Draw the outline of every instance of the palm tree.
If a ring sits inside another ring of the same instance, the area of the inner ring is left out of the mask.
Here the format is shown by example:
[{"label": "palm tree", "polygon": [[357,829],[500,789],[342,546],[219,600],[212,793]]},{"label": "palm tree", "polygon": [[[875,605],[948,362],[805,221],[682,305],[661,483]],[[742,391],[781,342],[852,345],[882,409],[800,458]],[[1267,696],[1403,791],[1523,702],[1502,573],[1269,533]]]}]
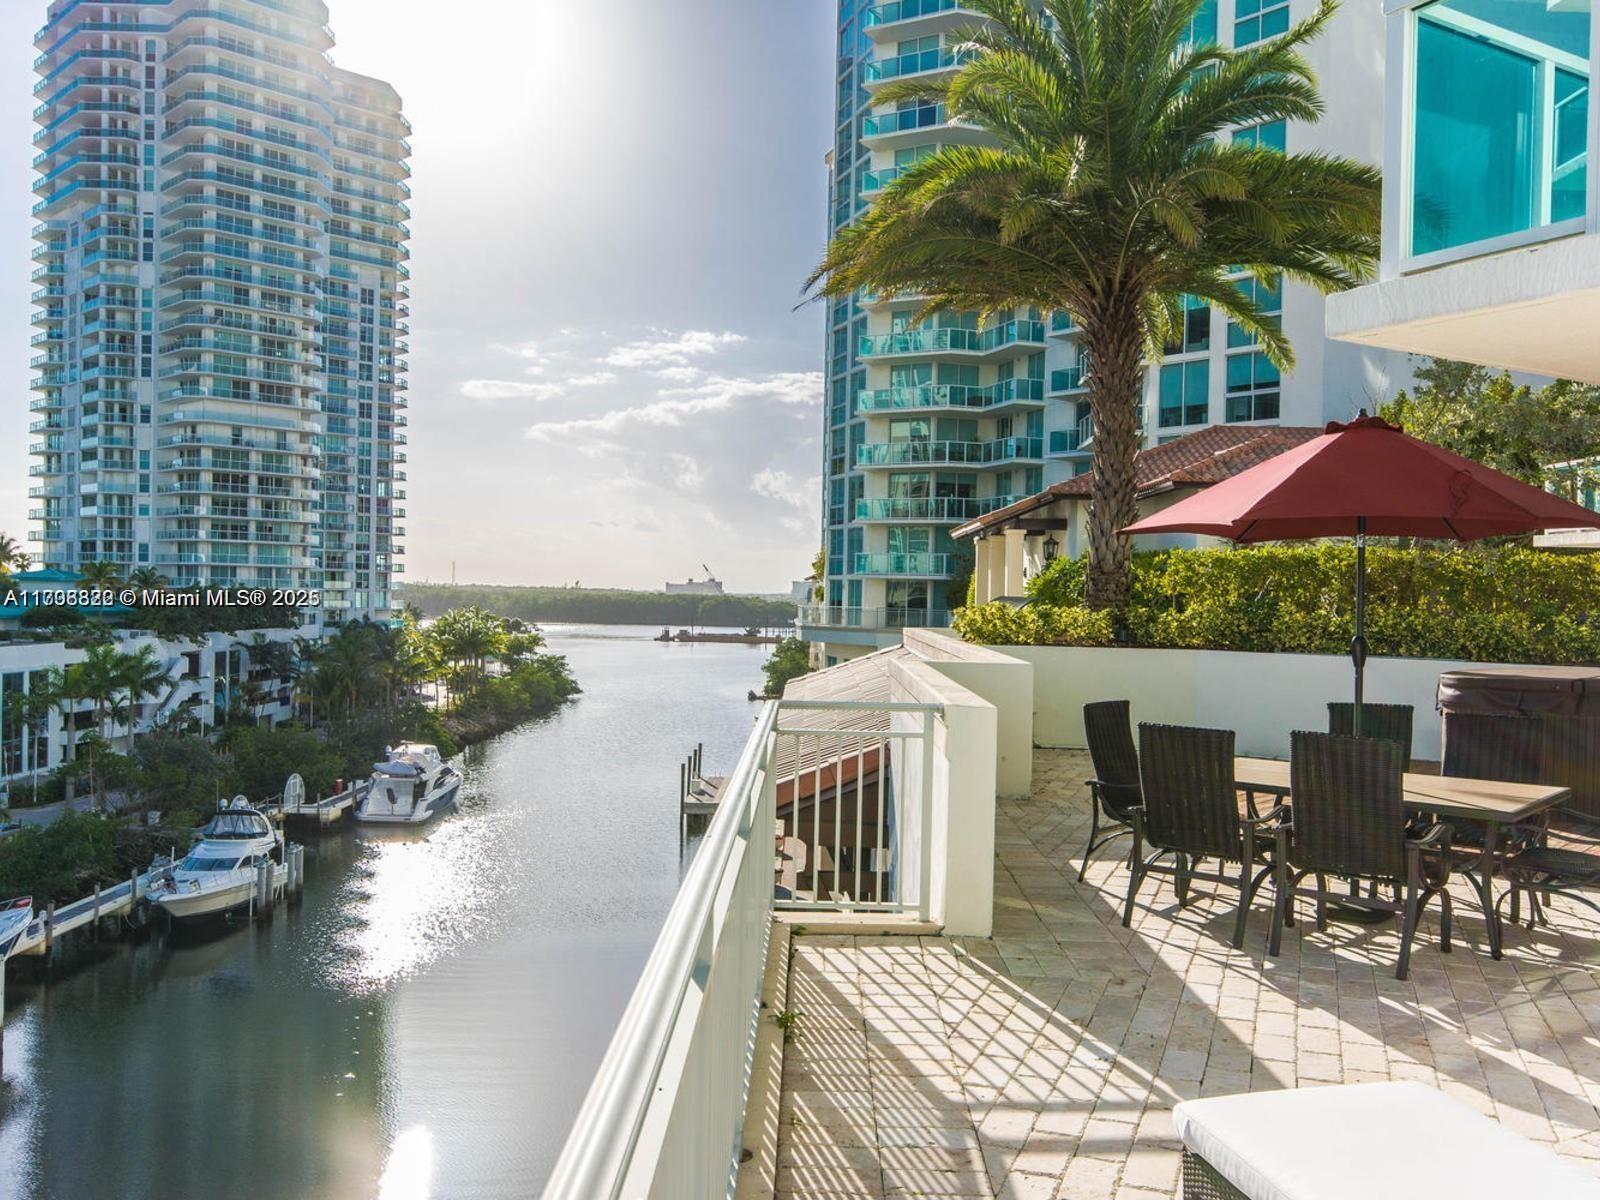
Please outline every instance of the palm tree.
[{"label": "palm tree", "polygon": [[1076,321],[1090,362],[1090,406],[1095,431],[1088,598],[1094,606],[1120,608],[1128,601],[1129,546],[1115,531],[1135,519],[1134,463],[1139,433],[1136,416],[1146,358],[1159,352],[1181,320],[1185,295],[1217,307],[1285,371],[1293,365],[1293,353],[1277,321],[1262,315],[1253,300],[1254,284],[1270,285],[1281,275],[1327,292],[1351,287],[1369,273],[1379,251],[1380,179],[1374,167],[1320,153],[1286,154],[1231,138],[1233,131],[1279,120],[1315,122],[1323,107],[1303,46],[1329,24],[1334,2],[1276,39],[1239,49],[1193,43],[1189,30],[1204,0],[1044,0],[1042,16],[1030,0],[963,0],[986,19],[981,27],[958,32],[965,64],[942,81],[905,80],[878,90],[874,104],[931,98],[944,102],[949,117],[987,130],[997,146],[948,146],[903,172],[856,224],[839,231],[807,285],[832,298],[865,289],[887,298],[923,297],[922,317],[947,309],[993,314],[1024,306],[1068,311]]},{"label": "palm tree", "polygon": [[112,588],[120,586],[123,581],[121,572],[116,564],[108,561],[93,561],[83,565],[78,572],[80,583],[87,588]]},{"label": "palm tree", "polygon": [[120,654],[117,668],[118,682],[125,693],[130,712],[127,729],[127,753],[133,754],[134,727],[138,708],[147,698],[161,694],[171,683],[168,670],[161,663],[153,647],[146,643],[136,652]]},{"label": "palm tree", "polygon": [[0,533],[0,576],[6,576],[15,571],[26,570],[30,561],[29,556],[15,539],[8,535]]},{"label": "palm tree", "polygon": [[128,574],[126,582],[131,586],[143,589],[156,589],[163,588],[171,581],[154,566],[144,566],[136,569]]}]

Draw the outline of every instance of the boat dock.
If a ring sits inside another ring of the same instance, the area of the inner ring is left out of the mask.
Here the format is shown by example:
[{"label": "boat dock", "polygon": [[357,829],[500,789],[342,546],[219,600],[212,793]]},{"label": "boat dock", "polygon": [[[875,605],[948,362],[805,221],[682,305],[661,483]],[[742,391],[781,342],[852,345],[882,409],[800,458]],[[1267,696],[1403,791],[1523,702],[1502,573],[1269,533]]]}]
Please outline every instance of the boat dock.
[{"label": "boat dock", "polygon": [[703,829],[707,820],[716,812],[721,793],[726,784],[726,776],[705,776],[702,771],[703,744],[699,744],[680,765],[679,797],[680,815],[680,855],[686,846],[690,833],[690,820],[695,819],[697,829]]},{"label": "boat dock", "polygon": [[288,781],[278,807],[284,820],[301,820],[314,823],[320,827],[325,827],[339,822],[352,813],[370,784],[365,780],[326,797],[307,798],[303,782],[297,774]]}]

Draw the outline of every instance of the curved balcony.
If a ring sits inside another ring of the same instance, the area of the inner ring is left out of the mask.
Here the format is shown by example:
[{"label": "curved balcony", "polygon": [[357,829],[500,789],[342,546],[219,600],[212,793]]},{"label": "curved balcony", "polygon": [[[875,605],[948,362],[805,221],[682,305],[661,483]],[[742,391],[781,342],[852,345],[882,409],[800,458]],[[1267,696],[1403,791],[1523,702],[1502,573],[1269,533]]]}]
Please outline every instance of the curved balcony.
[{"label": "curved balcony", "polygon": [[971,57],[970,53],[947,47],[885,57],[866,64],[862,82],[869,88],[875,85],[909,77],[930,75],[951,70],[961,65]]},{"label": "curved balcony", "polygon": [[882,523],[932,522],[955,523],[970,520],[983,515],[988,509],[984,507],[985,501],[975,497],[917,497],[913,498],[884,498],[862,499],[856,502],[856,521]]},{"label": "curved balcony", "polygon": [[985,386],[946,384],[932,384],[869,390],[858,396],[857,411],[863,415],[906,410],[920,411],[944,409],[958,411],[982,411],[995,412],[1010,408],[1038,407],[1044,403],[1044,380],[1023,378],[1008,380]]},{"label": "curved balcony", "polygon": [[952,354],[984,356],[1014,349],[1034,351],[1044,348],[1045,327],[1043,322],[1023,319],[1006,321],[980,330],[957,328],[929,328],[908,330],[882,335],[865,335],[858,339],[858,354],[865,359]]},{"label": "curved balcony", "polygon": [[944,553],[907,552],[903,553],[862,553],[854,556],[852,573],[856,575],[878,577],[947,578],[954,574],[953,556]]},{"label": "curved balcony", "polygon": [[797,623],[803,627],[859,629],[943,628],[950,624],[950,612],[944,609],[932,608],[906,608],[827,606],[808,605],[798,607]]}]

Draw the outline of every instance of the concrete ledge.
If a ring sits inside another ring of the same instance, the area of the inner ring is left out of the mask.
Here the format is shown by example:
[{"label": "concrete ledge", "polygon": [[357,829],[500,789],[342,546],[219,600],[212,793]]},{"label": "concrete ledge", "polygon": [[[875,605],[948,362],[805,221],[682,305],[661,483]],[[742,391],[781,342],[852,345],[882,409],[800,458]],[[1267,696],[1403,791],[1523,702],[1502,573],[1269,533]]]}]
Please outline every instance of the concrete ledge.
[{"label": "concrete ledge", "polygon": [[761,1000],[741,1144],[750,1157],[737,1167],[734,1200],[770,1200],[775,1195],[784,1049],[783,1030],[773,1019],[786,1005],[792,929],[781,919],[773,922],[763,977]]},{"label": "concrete ledge", "polygon": [[801,927],[809,934],[847,934],[853,936],[938,936],[943,932],[942,926],[935,922],[920,920],[912,916],[857,914],[838,912],[812,912],[784,911],[775,913],[774,918],[779,925],[791,928]]}]

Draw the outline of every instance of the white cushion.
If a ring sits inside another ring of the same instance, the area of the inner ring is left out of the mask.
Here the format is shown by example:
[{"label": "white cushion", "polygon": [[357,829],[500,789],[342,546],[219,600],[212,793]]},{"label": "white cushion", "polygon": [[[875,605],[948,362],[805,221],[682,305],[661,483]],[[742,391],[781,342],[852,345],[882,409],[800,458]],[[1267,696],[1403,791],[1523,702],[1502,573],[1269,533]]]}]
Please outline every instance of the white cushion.
[{"label": "white cushion", "polygon": [[1174,1108],[1174,1123],[1183,1143],[1252,1200],[1417,1200],[1426,1196],[1447,1200],[1600,1200],[1600,1180],[1440,1091],[1419,1083],[1396,1082],[1251,1093],[1184,1102]]}]

